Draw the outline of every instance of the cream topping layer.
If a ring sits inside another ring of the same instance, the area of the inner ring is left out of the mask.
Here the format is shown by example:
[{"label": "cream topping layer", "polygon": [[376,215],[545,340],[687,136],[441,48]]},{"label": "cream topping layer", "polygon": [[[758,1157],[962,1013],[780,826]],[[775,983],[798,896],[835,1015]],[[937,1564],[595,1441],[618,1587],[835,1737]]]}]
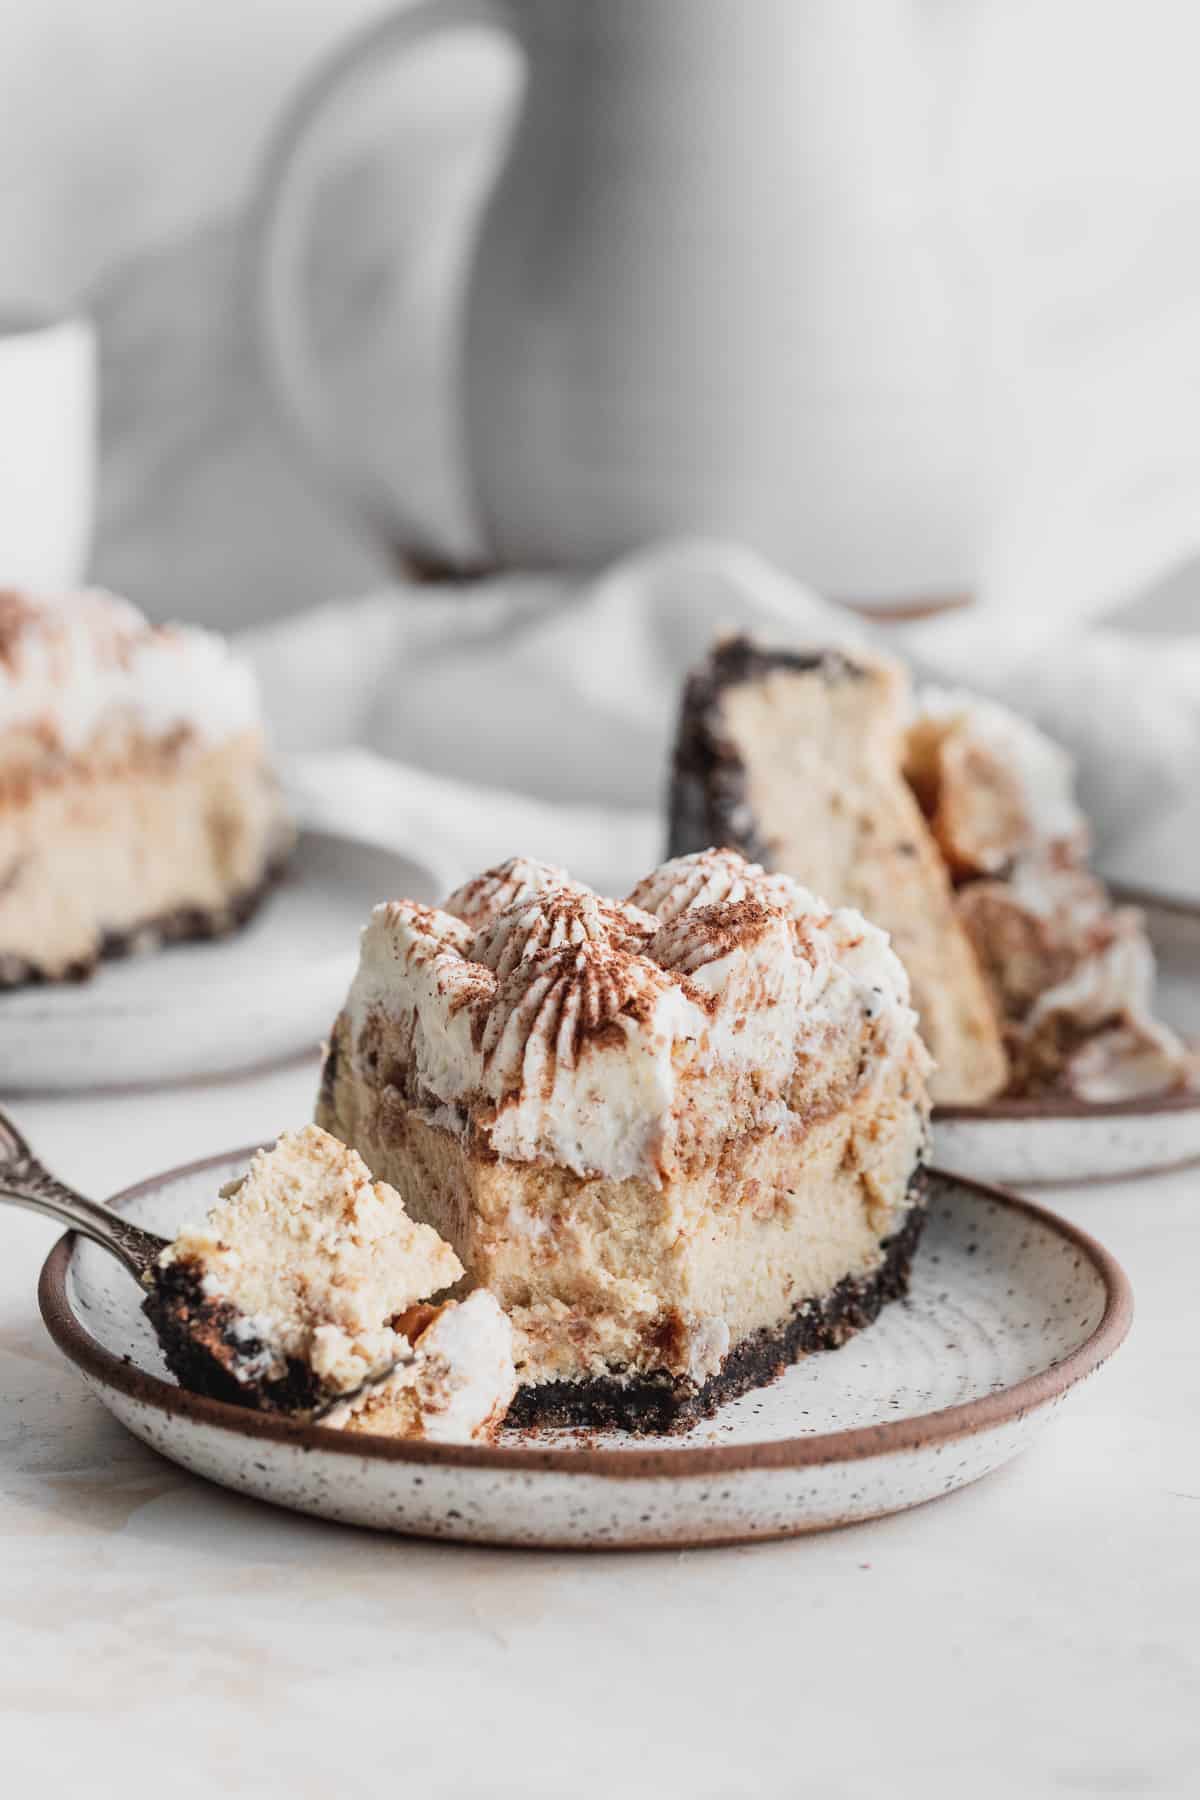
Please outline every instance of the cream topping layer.
[{"label": "cream topping layer", "polygon": [[130,720],[147,738],[162,739],[185,727],[206,743],[219,742],[260,724],[260,704],[255,676],[220,636],[192,627],[151,625],[137,608],[100,589],[62,595],[0,594],[0,733],[21,727],[50,733],[58,749],[78,751],[111,720]]},{"label": "cream topping layer", "polygon": [[987,872],[996,872],[1016,853],[1061,842],[1087,838],[1087,823],[1075,799],[1075,768],[1072,756],[1025,718],[996,703],[962,691],[923,688],[918,698],[918,715],[946,733],[962,751],[991,765],[1012,791],[1021,823],[1020,842],[996,847],[980,866]]},{"label": "cream topping layer", "polygon": [[604,900],[551,866],[521,860],[487,872],[450,899],[458,914],[397,900],[376,909],[364,934],[359,969],[345,1008],[353,1055],[370,1057],[383,1029],[395,1066],[387,1072],[408,1099],[513,1161],[550,1163],[583,1175],[642,1176],[658,1184],[676,1168],[686,1147],[777,1124],[799,1100],[794,1085],[837,1039],[861,1047],[862,1082],[871,1082],[884,1061],[918,1044],[906,976],[886,937],[849,909],[831,910],[787,877],[770,875],[731,852],[711,851],[673,861],[640,884],[626,902]]},{"label": "cream topping layer", "polygon": [[1124,1100],[1196,1084],[1200,1077],[1198,1059],[1173,1030],[1153,1018],[1155,960],[1137,912],[1128,910],[1112,915],[1109,940],[1080,959],[1070,974],[1041,993],[1019,1029],[1029,1038],[1057,1018],[1067,1019],[1076,1030],[1096,1033],[1065,1063],[1064,1083],[1076,1096],[1091,1101]]},{"label": "cream topping layer", "polygon": [[1156,1095],[1200,1080],[1200,1066],[1194,1053],[1189,1053],[1171,1031],[1149,1019],[1141,1017],[1100,1032],[1074,1053],[1067,1066],[1068,1087],[1078,1097],[1093,1103],[1120,1102]]},{"label": "cream topping layer", "polygon": [[1115,1018],[1149,1019],[1155,974],[1153,953],[1139,926],[1131,929],[1115,931],[1107,943],[1081,958],[1068,976],[1039,995],[1024,1024],[1030,1033],[1054,1014],[1068,1015],[1081,1028],[1095,1028]]},{"label": "cream topping layer", "polygon": [[408,1355],[379,1380],[343,1400],[322,1416],[322,1424],[343,1429],[357,1419],[363,1429],[371,1429],[373,1413],[384,1419],[398,1395],[413,1401],[418,1434],[429,1441],[467,1442],[501,1421],[516,1392],[517,1380],[513,1356],[513,1330],[508,1318],[491,1292],[479,1288],[461,1302],[446,1302],[410,1347]]}]

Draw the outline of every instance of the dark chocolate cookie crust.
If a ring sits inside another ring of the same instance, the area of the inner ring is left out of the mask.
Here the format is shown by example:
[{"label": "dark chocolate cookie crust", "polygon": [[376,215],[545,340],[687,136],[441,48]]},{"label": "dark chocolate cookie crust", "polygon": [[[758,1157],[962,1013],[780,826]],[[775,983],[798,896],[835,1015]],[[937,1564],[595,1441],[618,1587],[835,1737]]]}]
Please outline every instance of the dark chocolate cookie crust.
[{"label": "dark chocolate cookie crust", "polygon": [[247,1373],[267,1349],[260,1341],[246,1336],[243,1317],[230,1303],[204,1295],[196,1269],[183,1262],[151,1270],[153,1288],[142,1306],[158,1337],[168,1367],[185,1389],[225,1402],[262,1411],[296,1414],[310,1411],[321,1398],[317,1378],[306,1364],[290,1358],[285,1373],[270,1379]]},{"label": "dark chocolate cookie crust", "polygon": [[775,672],[820,673],[829,683],[862,679],[867,672],[838,650],[803,651],[765,650],[743,635],[718,643],[702,666],[688,677],[684,690],[673,760],[668,806],[669,824],[667,857],[689,854],[715,845],[735,849],[750,860],[769,864],[769,847],[761,835],[748,799],[744,765],[738,748],[725,732],[721,701],[725,690]]},{"label": "dark chocolate cookie crust", "polygon": [[750,681],[759,680],[774,672],[819,673],[828,682],[864,679],[868,671],[842,651],[825,647],[801,650],[763,647],[743,633],[722,640],[714,646],[700,675],[716,691]]},{"label": "dark chocolate cookie crust", "polygon": [[53,975],[24,960],[0,951],[0,992],[28,986],[78,984],[91,978],[102,962],[152,952],[171,944],[219,939],[233,934],[252,919],[283,875],[288,857],[275,858],[257,884],[237,895],[219,909],[182,908],[118,932],[105,932],[95,957],[72,964],[60,974]]},{"label": "dark chocolate cookie crust", "polygon": [[816,1351],[836,1348],[875,1320],[886,1302],[905,1296],[925,1216],[923,1180],[917,1178],[915,1202],[901,1230],[883,1245],[884,1258],[879,1268],[869,1278],[845,1278],[823,1298],[802,1302],[782,1326],[759,1330],[734,1348],[718,1373],[700,1386],[683,1378],[647,1377],[624,1382],[608,1378],[582,1383],[557,1382],[519,1389],[505,1422],[507,1426],[580,1427],[623,1430],[639,1434],[681,1432],[714,1413],[721,1404],[780,1376],[790,1364]]}]

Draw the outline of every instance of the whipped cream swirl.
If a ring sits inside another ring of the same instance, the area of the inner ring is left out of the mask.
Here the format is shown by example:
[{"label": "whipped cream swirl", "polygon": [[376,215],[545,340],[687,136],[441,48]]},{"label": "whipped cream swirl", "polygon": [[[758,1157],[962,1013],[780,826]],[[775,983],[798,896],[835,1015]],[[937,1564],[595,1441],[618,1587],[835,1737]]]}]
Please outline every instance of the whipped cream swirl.
[{"label": "whipped cream swirl", "polygon": [[578,888],[564,869],[532,859],[513,857],[473,878],[454,891],[444,903],[443,911],[475,927],[485,925],[507,909],[553,888]]},{"label": "whipped cream swirl", "polygon": [[236,657],[221,636],[191,627],[151,625],[133,605],[99,588],[62,596],[0,593],[0,732],[28,727],[50,735],[59,750],[77,752],[111,721],[129,721],[148,738],[163,739],[184,727],[203,742],[218,743],[260,724],[260,704],[254,670]]},{"label": "whipped cream swirl", "polygon": [[469,951],[470,958],[493,971],[502,981],[524,962],[571,946],[610,944],[637,951],[654,932],[658,921],[630,905],[604,900],[583,885],[573,882],[546,889],[505,909],[480,925]]},{"label": "whipped cream swirl", "polygon": [[360,967],[346,1007],[353,1055],[385,1034],[403,1062],[406,1097],[446,1122],[449,1108],[462,1129],[513,1160],[551,1162],[581,1173],[663,1180],[699,1142],[717,1146],[734,1131],[779,1124],[806,1104],[794,1086],[837,1034],[844,1034],[861,1059],[861,1081],[872,1081],[889,1056],[909,1053],[924,1067],[906,976],[883,935],[852,910],[832,910],[786,877],[770,875],[729,851],[676,859],[641,884],[627,902],[607,900],[545,865],[508,863],[450,897],[457,914],[398,901],[377,909],[364,935]]}]

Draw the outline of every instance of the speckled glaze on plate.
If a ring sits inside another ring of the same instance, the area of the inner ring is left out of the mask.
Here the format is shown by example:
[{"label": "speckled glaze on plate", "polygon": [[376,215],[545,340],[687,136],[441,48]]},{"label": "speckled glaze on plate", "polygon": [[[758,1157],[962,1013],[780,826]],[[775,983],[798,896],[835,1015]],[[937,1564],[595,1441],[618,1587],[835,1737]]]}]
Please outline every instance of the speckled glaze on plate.
[{"label": "speckled glaze on plate", "polygon": [[[1018,1184],[1061,1184],[1163,1171],[1200,1159],[1200,1091],[1096,1105],[1067,1099],[997,1101],[983,1106],[936,1108],[934,1116],[934,1154],[939,1165],[971,1174],[981,1180]],[[1157,1012],[1164,1020],[1192,1039],[1200,1038],[1200,905],[1141,891],[1119,889],[1116,898],[1142,908],[1159,967]]]},{"label": "speckled glaze on plate", "polygon": [[1139,1101],[1098,1105],[1069,1100],[1008,1100],[977,1107],[937,1108],[934,1117],[934,1152],[940,1164],[991,1181],[1024,1185],[1066,1185],[1083,1181],[1155,1173],[1190,1163],[1200,1156],[1200,1093],[1188,1092]]},{"label": "speckled glaze on plate", "polygon": [[[1031,1202],[941,1173],[932,1179],[929,1217],[909,1300],[886,1307],[878,1322],[838,1351],[812,1357],[679,1438],[641,1439],[594,1433],[504,1433],[495,1447],[393,1442],[272,1419],[183,1392],[167,1374],[132,1280],[93,1244],[64,1237],[44,1265],[39,1298],[48,1329],[109,1410],[140,1439],[197,1474],[252,1496],[328,1519],[419,1536],[482,1543],[583,1548],[685,1546],[786,1536],[854,1522],[921,1504],[979,1479],[1025,1448],[1075,1384],[1095,1370],[1126,1336],[1133,1308],[1127,1279],[1112,1257],[1085,1234]],[[219,1184],[244,1168],[248,1149],[165,1174],[119,1196],[116,1204],[137,1222],[168,1235],[205,1212]]]},{"label": "speckled glaze on plate", "polygon": [[343,837],[305,829],[280,882],[245,928],[222,940],[173,945],[148,954],[104,963],[85,984],[33,986],[0,995],[0,1089],[9,1094],[34,1090],[74,1091],[192,1079],[270,1066],[315,1048],[336,1016],[357,964],[359,933],[374,903],[401,893],[432,901],[440,886],[433,873],[414,859]]}]

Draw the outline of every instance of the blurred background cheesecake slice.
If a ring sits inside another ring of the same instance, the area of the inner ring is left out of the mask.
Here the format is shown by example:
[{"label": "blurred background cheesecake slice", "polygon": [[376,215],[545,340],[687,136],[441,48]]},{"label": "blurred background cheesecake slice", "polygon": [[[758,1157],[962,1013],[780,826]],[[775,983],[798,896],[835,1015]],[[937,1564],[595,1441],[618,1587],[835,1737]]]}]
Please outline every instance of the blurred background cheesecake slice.
[{"label": "blurred background cheesecake slice", "polygon": [[932,1093],[941,1104],[971,1104],[995,1097],[1063,1093],[1092,1102],[1168,1091],[1196,1080],[1196,1060],[1175,1035],[1152,1017],[1154,962],[1141,917],[1134,908],[1116,906],[1088,865],[1090,830],[1076,799],[1074,765],[1067,753],[1017,712],[969,694],[930,689],[915,697],[903,665],[865,651],[769,649],[739,636],[718,643],[685,684],[671,778],[670,847],[675,854],[713,844],[730,846],[861,911],[887,931],[909,974],[923,1035],[936,1063]]},{"label": "blurred background cheesecake slice", "polygon": [[293,836],[269,765],[254,674],[217,635],[191,628],[150,625],[136,608],[106,593],[95,590],[53,597],[16,592],[0,593],[0,986],[86,977],[102,958],[181,939],[222,935],[248,920],[285,861]]}]

